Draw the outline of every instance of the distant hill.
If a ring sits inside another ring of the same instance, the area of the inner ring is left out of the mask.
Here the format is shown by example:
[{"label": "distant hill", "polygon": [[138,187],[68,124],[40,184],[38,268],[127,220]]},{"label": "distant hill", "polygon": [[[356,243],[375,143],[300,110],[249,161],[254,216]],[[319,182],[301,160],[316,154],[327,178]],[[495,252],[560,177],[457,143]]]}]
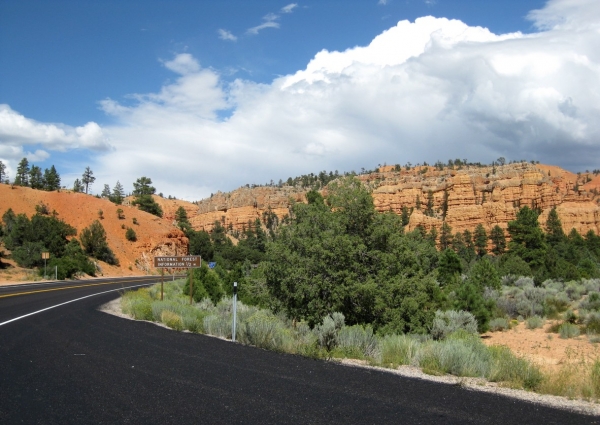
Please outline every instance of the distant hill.
[{"label": "distant hill", "polygon": [[[105,199],[101,199],[94,196],[65,190],[49,192],[23,187],[0,184],[0,217],[10,208],[17,214],[24,213],[29,217],[35,214],[37,205],[45,204],[50,212],[56,211],[58,218],[76,228],[78,235],[95,220],[99,220],[106,230],[108,243],[121,264],[117,267],[101,263],[102,275],[132,275],[145,273],[151,269],[153,255],[187,255],[188,241],[184,234],[174,226],[172,217],[159,218],[128,205],[116,205]],[[137,236],[137,241],[131,242],[124,237],[127,227],[133,228]],[[175,201],[164,202],[160,197],[154,197],[169,212],[174,208],[167,204]],[[119,208],[123,210],[123,219],[119,219],[117,212]],[[137,224],[132,223],[135,217]],[[102,218],[99,217],[102,210]]]}]

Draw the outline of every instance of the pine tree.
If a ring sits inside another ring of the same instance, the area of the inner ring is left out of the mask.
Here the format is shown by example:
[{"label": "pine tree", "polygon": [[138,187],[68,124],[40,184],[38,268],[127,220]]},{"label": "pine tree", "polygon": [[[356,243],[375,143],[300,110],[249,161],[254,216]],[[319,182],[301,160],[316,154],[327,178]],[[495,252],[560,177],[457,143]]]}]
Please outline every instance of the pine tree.
[{"label": "pine tree", "polygon": [[88,194],[89,188],[94,182],[96,179],[93,175],[93,171],[91,170],[89,166],[84,170],[84,172],[82,175],[82,181],[81,181],[85,189],[85,193]]},{"label": "pine tree", "polygon": [[133,193],[135,198],[131,205],[137,205],[139,209],[157,216],[162,217],[162,210],[152,197],[156,190],[152,185],[151,187],[152,182],[150,178],[144,177],[140,177],[134,184],[134,189]]},{"label": "pine tree", "polygon": [[566,242],[566,236],[563,230],[561,221],[559,217],[555,206],[549,211],[548,218],[546,224],[546,240],[551,246],[555,246],[562,242]]},{"label": "pine tree", "polygon": [[416,209],[419,210],[421,209],[421,204],[420,195],[417,195],[416,200]]},{"label": "pine tree", "polygon": [[30,169],[28,160],[24,157],[19,163],[17,169],[14,184],[20,186],[29,186],[29,175]]},{"label": "pine tree", "polygon": [[180,206],[176,211],[175,215],[175,219],[177,223],[177,228],[178,226],[181,230],[186,231],[190,229],[191,225],[188,219],[187,213],[183,206]]},{"label": "pine tree", "polygon": [[0,162],[0,184],[4,183],[5,180],[7,175],[6,172],[6,166],[1,160]]},{"label": "pine tree", "polygon": [[465,257],[464,257],[467,262],[469,262],[474,259],[476,254],[472,234],[469,230],[465,230],[463,233],[463,237],[466,248],[465,253]]},{"label": "pine tree", "polygon": [[443,250],[447,249],[450,245],[452,241],[452,228],[445,221],[442,226],[440,237],[440,248]]},{"label": "pine tree", "polygon": [[402,208],[401,217],[402,225],[405,226],[409,223],[410,217],[409,211],[407,206],[405,204]]},{"label": "pine tree", "polygon": [[445,221],[448,209],[448,191],[446,190],[444,190],[444,194],[442,204],[442,216]]},{"label": "pine tree", "polygon": [[526,206],[518,210],[516,220],[508,222],[508,231],[511,236],[511,241],[509,245],[510,251],[525,260],[534,270],[543,264],[547,249],[543,232],[539,225],[538,216],[535,211]]},{"label": "pine tree", "polygon": [[505,252],[506,248],[506,240],[504,232],[502,228],[498,224],[492,228],[490,235],[490,239],[493,245],[492,249],[492,253],[496,255],[501,255]]},{"label": "pine tree", "polygon": [[75,179],[73,187],[73,191],[76,192],[82,192],[83,190],[83,186],[80,180],[79,179]]},{"label": "pine tree", "polygon": [[111,191],[109,186],[108,184],[104,184],[103,189],[101,193],[101,197],[103,198],[110,199],[111,195]]},{"label": "pine tree", "polygon": [[109,199],[114,203],[118,205],[121,205],[125,196],[124,190],[123,187],[119,181],[117,181],[113,189],[112,194],[112,195]]},{"label": "pine tree", "polygon": [[429,189],[427,196],[427,206],[426,210],[425,215],[430,216],[432,217],[434,212],[433,210],[434,206],[434,199],[433,192],[430,190]]},{"label": "pine tree", "polygon": [[58,172],[53,164],[50,169],[44,169],[44,190],[48,191],[52,191],[59,190],[61,181]]},{"label": "pine tree", "polygon": [[481,222],[476,228],[474,234],[474,243],[476,251],[478,257],[482,257],[487,254],[487,234]]},{"label": "pine tree", "polygon": [[44,182],[42,173],[41,168],[35,165],[32,165],[29,172],[29,186],[34,189],[43,189],[45,185],[45,182]]}]

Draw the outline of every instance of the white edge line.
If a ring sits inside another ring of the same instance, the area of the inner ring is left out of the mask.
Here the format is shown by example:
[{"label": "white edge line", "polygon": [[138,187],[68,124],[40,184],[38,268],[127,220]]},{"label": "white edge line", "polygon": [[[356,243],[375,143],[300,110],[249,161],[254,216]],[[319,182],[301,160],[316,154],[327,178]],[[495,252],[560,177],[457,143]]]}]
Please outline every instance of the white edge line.
[{"label": "white edge line", "polygon": [[112,292],[144,286],[151,284],[152,283],[143,284],[126,287],[119,288],[89,295],[72,300],[52,306],[21,316],[14,318],[4,322],[0,323],[0,326],[19,320],[26,317],[30,316],[64,305],[77,301],[91,297],[107,293]]}]

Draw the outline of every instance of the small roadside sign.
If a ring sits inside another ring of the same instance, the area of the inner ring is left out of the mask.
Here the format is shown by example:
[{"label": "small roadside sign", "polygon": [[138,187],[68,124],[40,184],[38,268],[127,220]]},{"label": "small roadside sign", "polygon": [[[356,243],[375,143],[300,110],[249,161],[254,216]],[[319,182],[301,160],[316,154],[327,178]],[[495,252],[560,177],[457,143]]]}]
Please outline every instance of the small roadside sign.
[{"label": "small roadside sign", "polygon": [[154,257],[154,268],[197,268],[201,267],[201,256],[161,256],[159,257]]},{"label": "small roadside sign", "polygon": [[[201,256],[159,256],[154,258],[154,268],[161,268],[161,300],[163,300],[164,272],[164,268],[200,268],[202,264]],[[190,289],[190,305],[193,301],[193,286],[192,273],[188,272]]]}]

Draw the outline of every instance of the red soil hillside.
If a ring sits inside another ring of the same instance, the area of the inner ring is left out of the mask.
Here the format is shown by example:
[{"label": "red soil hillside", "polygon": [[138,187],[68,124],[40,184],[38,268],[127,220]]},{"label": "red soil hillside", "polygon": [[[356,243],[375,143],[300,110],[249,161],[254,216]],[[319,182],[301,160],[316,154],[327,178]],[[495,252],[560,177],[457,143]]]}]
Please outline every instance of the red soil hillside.
[{"label": "red soil hillside", "polygon": [[[59,218],[77,229],[78,235],[95,220],[99,220],[106,230],[108,243],[120,262],[120,266],[116,267],[101,263],[102,275],[126,275],[143,274],[153,269],[151,263],[153,255],[187,255],[188,241],[182,232],[173,226],[172,221],[168,219],[162,219],[127,205],[118,206],[105,199],[100,199],[90,195],[63,190],[59,192],[46,192],[23,187],[0,184],[0,215],[5,213],[11,207],[15,214],[24,213],[30,218],[35,212],[35,207],[42,203],[47,205],[50,212],[56,211]],[[133,228],[137,236],[137,242],[126,241],[125,234],[127,227]],[[123,211],[124,219],[119,219],[117,211],[120,207]],[[134,217],[138,224],[133,224]],[[101,210],[103,219],[99,218]]]}]

